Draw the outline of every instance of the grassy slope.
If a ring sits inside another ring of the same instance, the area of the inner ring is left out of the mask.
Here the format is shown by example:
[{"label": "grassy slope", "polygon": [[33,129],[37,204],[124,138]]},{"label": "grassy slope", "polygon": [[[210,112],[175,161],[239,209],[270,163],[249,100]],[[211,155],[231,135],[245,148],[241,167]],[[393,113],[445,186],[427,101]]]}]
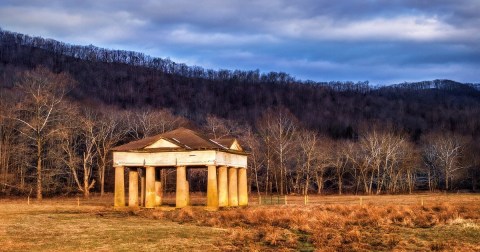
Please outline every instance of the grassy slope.
[{"label": "grassy slope", "polygon": [[[363,197],[363,205],[359,206],[359,196],[331,196],[311,197],[310,202],[316,203],[305,207],[299,197],[297,205],[293,196],[288,206],[256,206],[240,209],[229,209],[216,212],[203,211],[203,207],[195,207],[172,211],[139,209],[134,211],[127,209],[118,211],[111,208],[111,197],[82,201],[79,208],[75,199],[60,199],[46,200],[41,204],[27,205],[25,200],[0,200],[0,242],[2,251],[35,250],[87,250],[122,251],[134,249],[142,250],[201,250],[205,251],[224,250],[298,250],[310,251],[316,249],[328,251],[371,251],[409,250],[424,251],[437,250],[480,251],[480,195],[472,194],[430,194],[426,195],[373,196]],[[425,206],[419,205],[423,197]]]}]

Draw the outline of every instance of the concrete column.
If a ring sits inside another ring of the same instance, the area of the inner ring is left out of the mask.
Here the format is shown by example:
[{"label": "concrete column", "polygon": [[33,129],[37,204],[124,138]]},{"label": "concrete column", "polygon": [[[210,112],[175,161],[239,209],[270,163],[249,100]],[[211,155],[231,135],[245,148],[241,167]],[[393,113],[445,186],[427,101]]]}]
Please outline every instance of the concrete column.
[{"label": "concrete column", "polygon": [[190,193],[190,185],[188,179],[188,174],[187,176],[187,180],[185,181],[186,193],[186,205],[189,206],[191,205],[190,196],[189,191]]},{"label": "concrete column", "polygon": [[155,206],[161,206],[162,204],[163,198],[162,183],[159,181],[155,181]]},{"label": "concrete column", "polygon": [[114,203],[114,207],[125,207],[125,198],[124,171],[124,167],[122,166],[116,166],[115,169],[115,188]]},{"label": "concrete column", "polygon": [[145,195],[146,195],[145,191],[146,179],[145,180],[146,170],[143,168],[139,168],[140,182],[141,186],[140,199],[140,206],[144,207],[145,205]]},{"label": "concrete column", "polygon": [[146,180],[145,189],[146,193],[145,200],[145,207],[148,208],[154,208],[155,206],[156,197],[155,192],[155,167],[151,166],[148,166],[145,168],[146,172]]},{"label": "concrete column", "polygon": [[245,168],[239,168],[238,171],[238,202],[239,206],[244,206],[248,205],[248,198],[247,173],[247,169]]},{"label": "concrete column", "polygon": [[213,209],[215,209],[219,207],[218,187],[217,186],[217,170],[216,166],[208,166],[208,170],[207,191],[207,207]]},{"label": "concrete column", "polygon": [[228,174],[227,167],[225,166],[220,166],[218,169],[218,187],[219,205],[220,207],[224,207],[228,206]]},{"label": "concrete column", "polygon": [[177,166],[176,169],[177,176],[176,183],[176,208],[182,208],[188,205],[189,196],[188,193],[188,184],[186,178],[186,166]]},{"label": "concrete column", "polygon": [[160,206],[162,205],[163,191],[161,179],[160,173],[161,169],[156,169],[156,176],[157,174],[155,181],[155,206]]},{"label": "concrete column", "polygon": [[228,169],[228,184],[229,190],[228,194],[229,198],[229,206],[238,206],[238,195],[237,176],[237,168],[231,167],[229,168]]},{"label": "concrete column", "polygon": [[139,205],[138,192],[138,172],[136,168],[129,168],[129,204],[128,202],[129,207],[138,207]]}]

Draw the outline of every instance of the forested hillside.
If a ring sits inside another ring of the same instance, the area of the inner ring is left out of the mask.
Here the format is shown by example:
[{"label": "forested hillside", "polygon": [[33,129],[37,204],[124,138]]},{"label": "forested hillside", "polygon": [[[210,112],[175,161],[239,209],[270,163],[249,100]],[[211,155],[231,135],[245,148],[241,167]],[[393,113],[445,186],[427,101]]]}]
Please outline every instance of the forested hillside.
[{"label": "forested hillside", "polygon": [[[383,193],[409,192],[420,189],[438,190],[477,189],[480,177],[480,92],[478,84],[465,84],[447,80],[437,80],[378,87],[365,82],[326,82],[300,81],[285,73],[229,70],[213,70],[176,63],[168,59],[152,58],[141,53],[65,44],[57,41],[0,30],[0,193],[26,194],[36,190],[37,195],[80,192],[87,196],[90,190],[102,192],[108,184],[109,160],[108,149],[118,144],[163,132],[181,125],[195,128],[216,138],[229,134],[239,137],[250,151],[250,176],[251,190],[257,192],[300,193],[316,192]],[[193,178],[193,188],[202,188],[204,173],[200,172]]]}]

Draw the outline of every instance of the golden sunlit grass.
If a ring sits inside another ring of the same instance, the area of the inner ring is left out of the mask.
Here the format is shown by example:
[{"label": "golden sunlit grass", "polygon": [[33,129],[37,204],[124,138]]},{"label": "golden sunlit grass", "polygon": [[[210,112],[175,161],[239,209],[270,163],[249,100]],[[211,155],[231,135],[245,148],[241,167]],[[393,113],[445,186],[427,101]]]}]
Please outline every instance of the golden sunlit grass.
[{"label": "golden sunlit grass", "polygon": [[[136,216],[126,211],[115,211],[109,206],[95,206],[99,202],[94,202],[93,206],[89,205],[77,207],[76,202],[70,200],[68,204],[55,200],[46,200],[41,204],[34,204],[28,205],[24,202],[12,201],[0,201],[0,251],[136,251],[164,251],[168,250],[175,251],[219,251],[227,249],[232,246],[226,238],[229,232],[216,228],[204,227],[188,224],[183,225],[167,220],[154,220]],[[110,203],[111,197],[104,199]]]},{"label": "golden sunlit grass", "polygon": [[3,246],[0,250],[14,251],[23,250],[154,250],[255,250],[349,251],[402,251],[406,250],[425,251],[480,251],[480,194],[418,194],[408,195],[362,196],[362,206],[358,196],[310,196],[310,205],[304,206],[300,196],[296,205],[295,197],[289,196],[289,205],[257,206],[253,197],[251,207],[226,209],[215,212],[207,211],[201,206],[189,207],[181,210],[163,209],[113,210],[111,197],[82,200],[79,208],[76,199],[64,199],[46,200],[42,203],[27,205],[25,200],[0,200],[0,242]]}]

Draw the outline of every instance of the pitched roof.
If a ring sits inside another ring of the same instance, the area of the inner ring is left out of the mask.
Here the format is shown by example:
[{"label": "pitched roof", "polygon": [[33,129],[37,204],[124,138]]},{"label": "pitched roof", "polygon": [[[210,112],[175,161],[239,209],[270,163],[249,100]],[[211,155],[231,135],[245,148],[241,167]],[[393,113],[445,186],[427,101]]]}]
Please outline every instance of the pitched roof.
[{"label": "pitched roof", "polygon": [[[200,150],[205,149],[233,151],[229,149],[235,139],[230,139],[212,140],[205,136],[187,128],[180,127],[180,128],[160,134],[131,142],[111,149],[114,151],[162,151]],[[163,139],[179,147],[157,148],[154,144]]]},{"label": "pitched roof", "polygon": [[220,144],[220,145],[225,147],[228,148],[235,142],[235,138],[224,138],[220,139],[217,139],[211,140],[218,144]]}]

